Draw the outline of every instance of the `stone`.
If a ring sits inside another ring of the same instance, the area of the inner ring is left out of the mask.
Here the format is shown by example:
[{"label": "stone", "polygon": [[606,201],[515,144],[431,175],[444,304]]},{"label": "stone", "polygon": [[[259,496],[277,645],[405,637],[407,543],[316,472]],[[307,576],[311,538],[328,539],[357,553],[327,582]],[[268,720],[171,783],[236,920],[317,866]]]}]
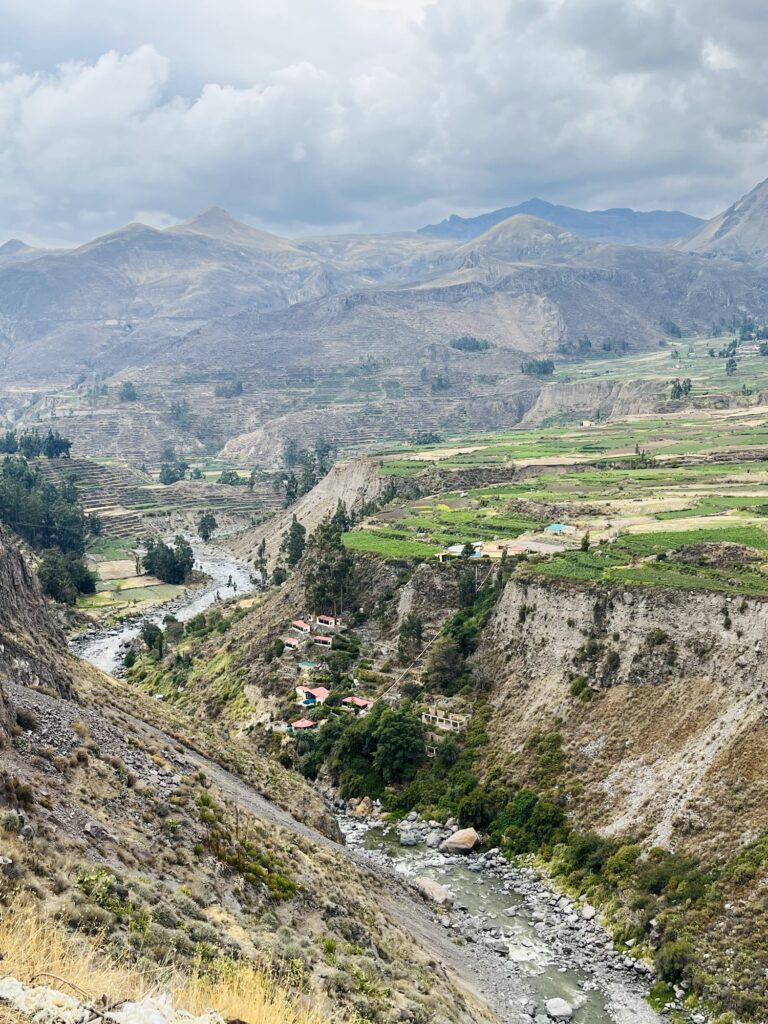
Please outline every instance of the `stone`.
[{"label": "stone", "polygon": [[400,835],[399,844],[406,847],[412,847],[417,845],[419,841],[418,835],[412,831],[404,832]]},{"label": "stone", "polygon": [[430,848],[435,849],[439,847],[441,840],[441,833],[436,831],[431,831],[427,836],[425,841],[427,846]]},{"label": "stone", "polygon": [[551,1019],[559,1021],[570,1020],[573,1015],[573,1008],[568,1002],[561,998],[557,997],[546,1001],[546,1010],[548,1015]]},{"label": "stone", "polygon": [[451,907],[454,901],[454,897],[450,890],[440,884],[431,878],[425,876],[421,876],[414,879],[414,884],[419,891],[427,898],[438,905],[443,906]]},{"label": "stone", "polygon": [[440,844],[440,850],[447,852],[469,852],[476,846],[479,841],[479,835],[473,827],[458,830]]},{"label": "stone", "polygon": [[83,831],[93,839],[105,841],[117,841],[117,837],[102,825],[95,821],[89,821],[84,827]]},{"label": "stone", "polygon": [[595,908],[588,904],[585,904],[581,910],[581,915],[583,919],[588,921],[594,919],[596,915],[596,911]]}]

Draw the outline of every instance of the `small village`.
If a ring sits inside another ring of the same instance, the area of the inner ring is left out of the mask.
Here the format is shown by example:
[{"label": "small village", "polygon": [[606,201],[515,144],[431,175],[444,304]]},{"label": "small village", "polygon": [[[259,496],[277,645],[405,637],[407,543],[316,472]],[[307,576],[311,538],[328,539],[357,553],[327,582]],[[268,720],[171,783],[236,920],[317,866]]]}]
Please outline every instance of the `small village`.
[{"label": "small village", "polygon": [[[379,700],[395,708],[402,699],[400,687],[421,659],[421,653],[409,664],[391,677],[382,670],[388,667],[386,663],[376,671],[362,667],[349,677],[353,688],[357,691],[365,681],[371,690],[365,695],[359,692],[347,693],[349,686],[345,679],[337,689],[325,684],[328,680],[327,652],[345,647],[342,637],[349,636],[349,629],[342,616],[318,614],[292,620],[289,629],[279,638],[285,667],[291,670],[295,658],[296,681],[293,701],[298,710],[298,716],[295,720],[277,723],[273,728],[290,736],[320,729],[330,714],[340,713],[360,717],[365,717]],[[442,695],[438,698],[425,697],[420,712],[420,720],[425,729],[426,756],[434,758],[441,734],[464,732],[471,718],[460,699]],[[367,665],[366,659],[361,659],[361,666]],[[315,658],[307,656],[310,650]]]}]

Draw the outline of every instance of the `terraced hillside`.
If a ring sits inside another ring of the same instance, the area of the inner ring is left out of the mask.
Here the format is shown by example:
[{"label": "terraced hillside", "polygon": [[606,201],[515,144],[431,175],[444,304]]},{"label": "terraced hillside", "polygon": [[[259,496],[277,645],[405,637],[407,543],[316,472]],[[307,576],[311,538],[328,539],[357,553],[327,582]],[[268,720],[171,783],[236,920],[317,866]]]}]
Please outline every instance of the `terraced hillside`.
[{"label": "terraced hillside", "polygon": [[204,481],[183,481],[167,486],[154,482],[150,476],[123,464],[98,462],[88,457],[58,461],[41,460],[37,462],[41,472],[59,480],[72,480],[78,488],[85,511],[100,516],[104,533],[116,537],[135,538],[163,528],[155,520],[176,516],[191,516],[206,510],[242,518],[260,517],[276,509],[281,501],[270,485],[257,483],[253,489],[208,483]]}]

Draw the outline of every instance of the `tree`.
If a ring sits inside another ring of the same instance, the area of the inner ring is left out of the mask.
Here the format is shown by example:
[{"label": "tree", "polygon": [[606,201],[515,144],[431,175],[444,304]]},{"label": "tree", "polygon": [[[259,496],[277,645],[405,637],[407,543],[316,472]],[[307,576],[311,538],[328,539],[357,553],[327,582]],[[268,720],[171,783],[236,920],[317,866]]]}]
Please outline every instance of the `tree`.
[{"label": "tree", "polygon": [[197,528],[198,536],[204,541],[208,541],[218,527],[217,520],[212,512],[208,511],[201,514],[197,524]]},{"label": "tree", "polygon": [[463,672],[463,659],[459,646],[452,637],[444,636],[435,643],[431,650],[425,673],[425,682],[431,688],[439,690],[448,689]]},{"label": "tree", "polygon": [[305,592],[307,607],[319,611],[332,611],[336,613],[342,611],[346,600],[350,600],[351,579],[354,562],[342,542],[342,532],[334,517],[326,517],[308,539],[306,550]]},{"label": "tree", "polygon": [[590,547],[590,535],[588,530],[581,538],[580,546],[580,550],[584,552],[589,551]]},{"label": "tree", "polygon": [[306,544],[306,529],[297,519],[293,514],[291,525],[283,536],[280,551],[285,555],[288,566],[293,567],[298,563],[304,552]]},{"label": "tree", "polygon": [[387,708],[379,716],[375,732],[376,748],[373,758],[373,767],[382,777],[387,784],[412,780],[425,756],[425,746],[420,723],[411,710],[407,707],[397,710]]},{"label": "tree", "polygon": [[477,582],[475,570],[471,568],[467,568],[461,575],[459,581],[459,603],[462,608],[467,608],[474,604],[477,594]]},{"label": "tree", "polygon": [[135,385],[131,381],[126,381],[121,384],[118,394],[119,399],[122,401],[132,402],[136,401],[138,397]]},{"label": "tree", "polygon": [[523,361],[521,365],[521,372],[526,375],[545,376],[550,376],[554,373],[555,365],[551,359],[540,359],[530,358]]},{"label": "tree", "polygon": [[285,485],[284,506],[286,508],[295,503],[299,495],[299,485],[295,475],[292,471],[286,480]]},{"label": "tree", "polygon": [[148,621],[144,622],[140,631],[140,636],[149,651],[159,660],[163,656],[165,648],[165,640],[163,632],[156,624]]},{"label": "tree", "polygon": [[283,452],[283,462],[289,470],[301,464],[304,457],[304,453],[300,448],[296,439],[292,438],[287,442]]},{"label": "tree", "polygon": [[103,523],[101,518],[97,513],[93,512],[88,515],[87,520],[87,526],[88,530],[93,537],[97,537],[101,536],[103,528]]},{"label": "tree", "polygon": [[303,455],[302,470],[299,485],[299,494],[304,494],[309,492],[315,485],[318,479],[317,468],[315,456],[308,452]]},{"label": "tree", "polygon": [[416,612],[410,612],[403,617],[400,627],[398,645],[398,657],[402,664],[410,663],[416,657],[421,649],[423,636],[423,621]]},{"label": "tree", "polygon": [[258,547],[256,550],[256,556],[253,561],[256,571],[260,573],[262,580],[266,577],[266,539],[262,537]]},{"label": "tree", "polygon": [[737,359],[733,356],[729,356],[725,364],[726,376],[732,376],[735,374],[737,366]]},{"label": "tree", "polygon": [[170,402],[169,417],[180,429],[186,429],[190,423],[189,402],[184,398]]},{"label": "tree", "polygon": [[150,573],[164,582],[172,584],[179,584],[185,582],[192,570],[194,563],[194,554],[190,544],[183,536],[177,535],[172,546],[167,544],[163,540],[149,539],[146,545],[146,553],[143,558],[143,564],[145,572]]},{"label": "tree", "polygon": [[93,594],[96,588],[96,576],[87,567],[81,558],[72,554],[66,554],[58,548],[51,548],[43,551],[41,563],[37,571],[44,592],[53,599],[65,604],[74,605],[78,594]]},{"label": "tree", "polygon": [[175,462],[173,463],[162,463],[160,469],[159,478],[159,482],[164,485],[170,485],[183,479],[188,467],[186,463],[182,462]]}]

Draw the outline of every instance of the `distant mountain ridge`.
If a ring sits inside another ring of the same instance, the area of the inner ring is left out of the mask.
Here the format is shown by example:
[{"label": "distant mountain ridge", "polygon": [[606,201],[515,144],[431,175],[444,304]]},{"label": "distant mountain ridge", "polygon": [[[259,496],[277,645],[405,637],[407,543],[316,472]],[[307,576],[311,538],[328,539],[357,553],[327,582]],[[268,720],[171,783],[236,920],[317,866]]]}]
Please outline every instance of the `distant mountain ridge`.
[{"label": "distant mountain ridge", "polygon": [[556,225],[595,241],[629,245],[661,245],[692,234],[705,223],[702,219],[679,211],[662,211],[640,212],[624,207],[599,211],[589,211],[553,204],[539,198],[533,198],[513,207],[503,208],[470,218],[464,218],[455,214],[438,224],[428,225],[418,230],[418,234],[453,240],[468,240],[483,234],[498,223],[520,214],[532,216]]}]

